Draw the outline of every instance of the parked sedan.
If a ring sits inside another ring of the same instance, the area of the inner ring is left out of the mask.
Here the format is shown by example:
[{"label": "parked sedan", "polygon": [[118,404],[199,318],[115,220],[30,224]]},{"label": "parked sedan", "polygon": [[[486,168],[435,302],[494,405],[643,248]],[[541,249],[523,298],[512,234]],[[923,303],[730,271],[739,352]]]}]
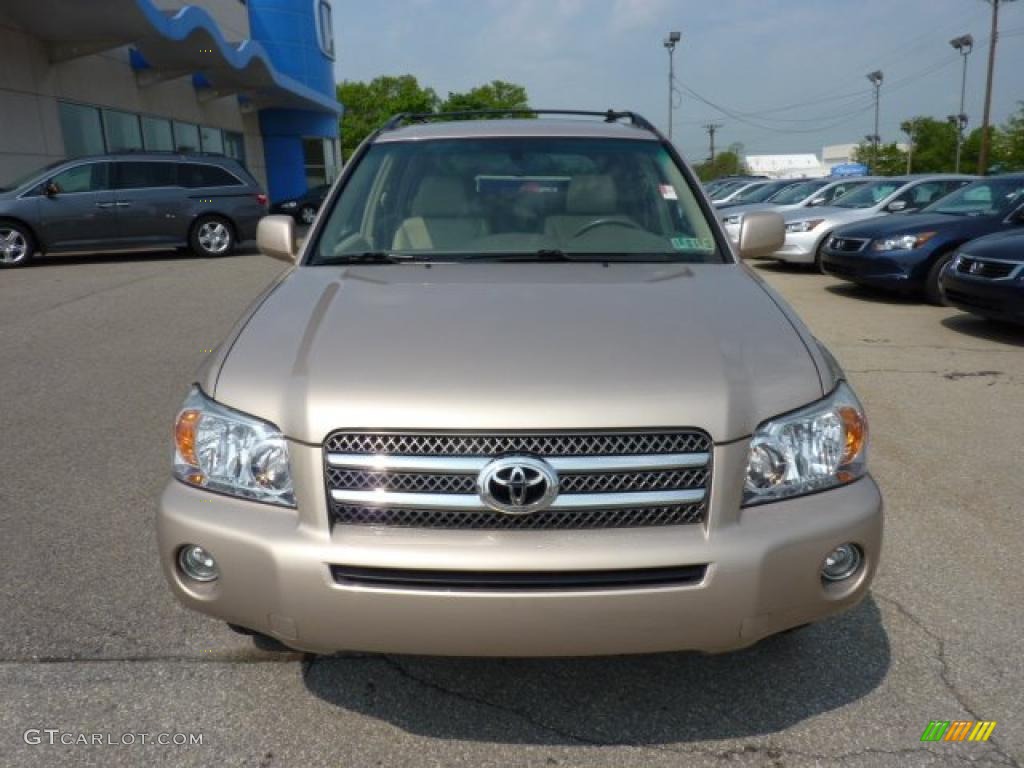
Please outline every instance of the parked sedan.
[{"label": "parked sedan", "polygon": [[943,271],[940,281],[946,301],[959,309],[997,321],[1005,321],[1024,325],[1024,230],[1009,230],[972,241],[959,250],[947,269]]},{"label": "parked sedan", "polygon": [[297,222],[308,226],[314,222],[318,212],[330,190],[331,185],[320,185],[310,189],[303,195],[276,203],[272,206],[271,213],[289,215],[293,217]]},{"label": "parked sedan", "polygon": [[820,268],[822,246],[835,229],[844,225],[892,213],[905,213],[918,211],[974,180],[975,177],[959,175],[914,175],[910,176],[886,178],[866,184],[835,201],[832,206],[788,211],[783,215],[786,222],[786,240],[783,248],[768,257],[785,262],[815,265]]},{"label": "parked sedan", "polygon": [[762,203],[784,190],[800,184],[800,179],[785,179],[783,180],[775,180],[752,184],[746,188],[737,192],[728,202],[716,203],[716,207],[723,208],[729,208],[740,205]]},{"label": "parked sedan", "polygon": [[727,232],[734,242],[738,242],[742,220],[747,213],[766,210],[773,210],[780,213],[803,208],[827,206],[860,186],[881,179],[869,177],[837,180],[830,178],[812,179],[784,188],[763,202],[728,206],[724,210],[721,218]]},{"label": "parked sedan", "polygon": [[837,230],[823,248],[822,267],[825,272],[853,282],[908,293],[924,293],[932,303],[944,304],[939,279],[959,246],[982,236],[1004,231],[1024,232],[1024,173],[983,179],[967,186],[913,216],[894,216],[847,226]]}]

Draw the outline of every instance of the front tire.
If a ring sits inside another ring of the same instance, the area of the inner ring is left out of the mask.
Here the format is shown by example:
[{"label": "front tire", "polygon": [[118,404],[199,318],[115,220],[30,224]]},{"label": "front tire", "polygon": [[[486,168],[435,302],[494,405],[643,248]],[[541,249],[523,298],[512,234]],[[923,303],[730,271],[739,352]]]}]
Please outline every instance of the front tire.
[{"label": "front tire", "polygon": [[219,216],[202,216],[194,224],[190,237],[190,246],[193,252],[200,256],[211,258],[217,258],[229,255],[235,248],[235,237],[233,228],[230,222]]},{"label": "front tire", "polygon": [[823,256],[823,249],[831,234],[827,234],[822,239],[816,249],[813,265],[814,272],[821,274],[827,274],[824,269],[822,264]]},{"label": "front tire", "polygon": [[929,303],[939,306],[948,306],[948,302],[945,297],[941,284],[940,278],[942,273],[949,264],[953,257],[953,253],[946,253],[939,257],[937,261],[932,266],[926,278],[925,293],[927,299]]},{"label": "front tire", "polygon": [[33,236],[27,228],[17,222],[0,221],[0,268],[7,269],[17,268],[26,266],[32,259],[35,253],[36,247]]}]

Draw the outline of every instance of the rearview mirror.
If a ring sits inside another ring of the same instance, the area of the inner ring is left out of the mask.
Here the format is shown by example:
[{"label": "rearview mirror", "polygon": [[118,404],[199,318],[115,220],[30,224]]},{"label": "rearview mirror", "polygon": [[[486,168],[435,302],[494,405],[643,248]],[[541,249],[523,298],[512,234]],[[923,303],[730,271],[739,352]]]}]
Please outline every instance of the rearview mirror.
[{"label": "rearview mirror", "polygon": [[785,223],[782,215],[774,212],[751,212],[744,216],[740,226],[739,241],[739,253],[742,258],[768,256],[782,248],[785,242]]},{"label": "rearview mirror", "polygon": [[290,216],[280,215],[265,216],[258,222],[257,233],[257,245],[260,252],[272,258],[291,263],[295,263],[298,255],[296,244],[294,219]]},{"label": "rearview mirror", "polygon": [[894,213],[903,211],[907,209],[908,205],[906,201],[897,200],[890,203],[886,208],[887,211]]}]

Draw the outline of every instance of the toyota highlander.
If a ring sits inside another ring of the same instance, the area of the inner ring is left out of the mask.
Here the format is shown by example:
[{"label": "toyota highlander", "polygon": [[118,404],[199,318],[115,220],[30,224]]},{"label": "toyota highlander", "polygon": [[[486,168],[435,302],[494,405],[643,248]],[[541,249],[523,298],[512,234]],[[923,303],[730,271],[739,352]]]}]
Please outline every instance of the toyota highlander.
[{"label": "toyota highlander", "polygon": [[835,360],[780,297],[739,260],[779,249],[784,225],[775,212],[745,215],[735,251],[690,168],[656,129],[633,112],[544,114],[528,119],[445,119],[439,115],[398,115],[367,139],[352,157],[299,250],[292,216],[266,217],[257,237],[262,251],[289,264],[203,365],[175,419],[173,473],[158,506],[160,559],[172,591],[185,606],[297,649],[482,656],[558,656],[735,649],[848,609],[865,597],[880,558],[883,500],[867,469],[868,431],[864,410]]}]

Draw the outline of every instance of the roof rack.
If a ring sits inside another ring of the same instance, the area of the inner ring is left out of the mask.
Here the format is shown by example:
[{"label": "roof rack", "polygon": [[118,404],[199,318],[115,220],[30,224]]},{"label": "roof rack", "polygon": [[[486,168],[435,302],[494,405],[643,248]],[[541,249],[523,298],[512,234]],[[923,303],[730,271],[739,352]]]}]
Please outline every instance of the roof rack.
[{"label": "roof rack", "polygon": [[504,117],[529,115],[533,116],[548,115],[601,117],[606,122],[615,122],[627,118],[633,126],[658,134],[657,129],[646,119],[633,111],[619,111],[611,109],[604,111],[564,110],[538,109],[523,108],[521,109],[492,109],[420,113],[400,113],[393,116],[382,126],[381,131],[394,130],[408,123],[423,123],[434,120],[493,117],[500,116]]}]

